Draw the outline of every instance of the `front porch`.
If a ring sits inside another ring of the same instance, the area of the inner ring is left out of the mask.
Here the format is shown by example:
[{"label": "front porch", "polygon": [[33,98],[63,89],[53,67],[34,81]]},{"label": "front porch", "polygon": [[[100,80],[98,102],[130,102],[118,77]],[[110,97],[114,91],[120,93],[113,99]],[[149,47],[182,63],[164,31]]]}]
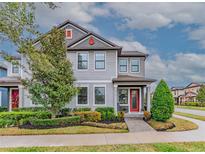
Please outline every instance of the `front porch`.
[{"label": "front porch", "polygon": [[125,117],[143,117],[144,113],[144,111],[148,111],[150,112],[151,105],[150,104],[150,98],[151,100],[150,93],[150,84],[156,80],[141,78],[142,77],[124,76],[119,76],[118,78],[113,80],[114,86],[114,96],[115,108],[116,112],[120,111],[124,111],[125,113]]}]

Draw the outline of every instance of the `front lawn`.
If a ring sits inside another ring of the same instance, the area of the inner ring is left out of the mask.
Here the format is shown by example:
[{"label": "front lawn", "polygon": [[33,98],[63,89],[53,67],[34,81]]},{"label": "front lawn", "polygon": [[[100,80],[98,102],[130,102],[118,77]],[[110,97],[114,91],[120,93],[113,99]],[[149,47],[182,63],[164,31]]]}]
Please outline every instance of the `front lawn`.
[{"label": "front lawn", "polygon": [[193,106],[185,106],[175,105],[176,108],[191,109],[194,110],[200,110],[205,111],[205,107],[201,107]]},{"label": "front lawn", "polygon": [[17,127],[4,128],[0,128],[0,136],[13,135],[47,135],[52,134],[50,135],[59,134],[83,134],[100,133],[127,133],[128,131],[129,130],[121,129],[117,129],[101,128],[89,126],[72,126],[68,127],[61,128],[43,129],[21,129]]},{"label": "front lawn", "polygon": [[174,114],[187,117],[199,120],[205,121],[205,116],[196,115],[187,113],[178,112],[174,112]]},{"label": "front lawn", "polygon": [[23,148],[25,147],[15,148],[0,148],[0,152],[204,152],[205,150],[205,142],[182,142],[178,143],[167,143],[147,144],[137,144],[117,145],[109,145],[89,146],[73,146],[47,147],[31,147]]},{"label": "front lawn", "polygon": [[[178,118],[176,118],[172,117],[172,118],[168,120],[165,122],[156,121],[152,119],[148,121],[148,124],[154,128],[154,129],[159,130],[165,130],[171,132],[180,131],[184,131],[196,129],[199,128],[197,127],[199,126],[194,123],[190,121]],[[170,125],[171,127],[173,123],[175,126],[175,127],[171,129],[167,129],[170,128]]]}]

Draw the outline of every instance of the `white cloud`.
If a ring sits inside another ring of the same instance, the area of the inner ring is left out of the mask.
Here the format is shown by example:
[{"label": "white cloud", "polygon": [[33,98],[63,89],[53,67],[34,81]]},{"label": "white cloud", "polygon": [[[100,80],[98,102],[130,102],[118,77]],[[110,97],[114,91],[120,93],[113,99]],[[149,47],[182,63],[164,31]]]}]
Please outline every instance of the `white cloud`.
[{"label": "white cloud", "polygon": [[41,3],[37,3],[36,6],[36,19],[39,25],[45,28],[50,28],[59,24],[68,19],[71,19],[69,20],[79,23],[77,24],[85,25],[90,28],[94,31],[98,31],[98,29],[92,25],[90,24],[94,19],[97,16],[102,16],[108,14],[109,11],[103,8],[97,7],[95,3],[57,3],[55,4],[59,7],[53,10],[49,8],[45,5]]},{"label": "white cloud", "polygon": [[121,40],[117,38],[110,38],[109,40],[113,42],[118,45],[123,47],[123,50],[132,51],[139,51],[144,53],[148,53],[147,48],[139,42],[138,41],[130,40],[131,41],[127,40]]},{"label": "white cloud", "polygon": [[189,32],[189,39],[197,41],[199,41],[200,44],[202,48],[205,48],[205,26],[203,27],[201,27],[197,29],[193,30],[189,30],[188,34]]},{"label": "white cloud", "polygon": [[205,25],[205,16],[202,15],[202,11],[203,13],[205,9],[205,4],[201,3],[125,3],[107,3],[104,8],[110,9],[113,16],[113,17],[117,15],[117,16],[125,18],[124,19],[123,27],[124,26],[128,27],[130,28],[155,30],[159,28],[171,25],[174,23],[191,24],[201,24]]},{"label": "white cloud", "polygon": [[197,82],[204,81],[205,71],[204,72],[205,64],[205,54],[185,53],[178,53],[173,60],[162,60],[159,55],[153,55],[149,57],[146,63],[146,75],[149,77],[153,78],[158,79],[158,80],[163,79],[176,85],[186,82]]}]

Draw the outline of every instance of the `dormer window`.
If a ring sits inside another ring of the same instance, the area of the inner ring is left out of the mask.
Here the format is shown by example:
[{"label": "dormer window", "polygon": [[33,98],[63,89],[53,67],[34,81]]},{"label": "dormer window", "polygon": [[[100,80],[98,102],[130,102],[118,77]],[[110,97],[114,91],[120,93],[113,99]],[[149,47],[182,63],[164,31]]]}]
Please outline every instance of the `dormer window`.
[{"label": "dormer window", "polygon": [[66,39],[72,39],[72,29],[66,29],[65,31]]},{"label": "dormer window", "polygon": [[15,64],[12,64],[12,73],[15,74],[19,74],[19,65]]}]

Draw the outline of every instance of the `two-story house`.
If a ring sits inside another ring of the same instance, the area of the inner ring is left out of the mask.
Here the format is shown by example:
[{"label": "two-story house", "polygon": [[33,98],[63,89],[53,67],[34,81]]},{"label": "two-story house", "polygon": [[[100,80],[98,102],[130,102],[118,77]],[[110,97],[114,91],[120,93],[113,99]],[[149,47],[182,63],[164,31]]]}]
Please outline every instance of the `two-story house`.
[{"label": "two-story house", "polygon": [[[65,30],[65,37],[67,45],[67,58],[71,61],[75,78],[76,78],[75,84],[77,87],[81,87],[79,92],[67,106],[71,108],[82,107],[89,107],[93,109],[97,107],[106,107],[104,106],[114,107],[116,111],[124,111],[128,114],[141,114],[145,107],[150,111],[150,84],[156,80],[145,78],[145,61],[148,55],[138,51],[123,51],[121,47],[95,33],[91,32],[68,20],[57,27]],[[9,105],[10,110],[15,107],[26,107],[35,106],[29,98],[28,91],[15,81],[15,82],[10,89],[10,98]],[[18,88],[19,101],[18,99],[17,105],[13,105],[15,96],[13,88]],[[21,63],[25,65],[27,60],[23,57],[21,57]],[[23,78],[27,76],[26,72],[22,71],[20,76]],[[39,41],[37,39],[34,45],[39,46]],[[2,87],[4,83],[0,80],[0,84]]]}]

